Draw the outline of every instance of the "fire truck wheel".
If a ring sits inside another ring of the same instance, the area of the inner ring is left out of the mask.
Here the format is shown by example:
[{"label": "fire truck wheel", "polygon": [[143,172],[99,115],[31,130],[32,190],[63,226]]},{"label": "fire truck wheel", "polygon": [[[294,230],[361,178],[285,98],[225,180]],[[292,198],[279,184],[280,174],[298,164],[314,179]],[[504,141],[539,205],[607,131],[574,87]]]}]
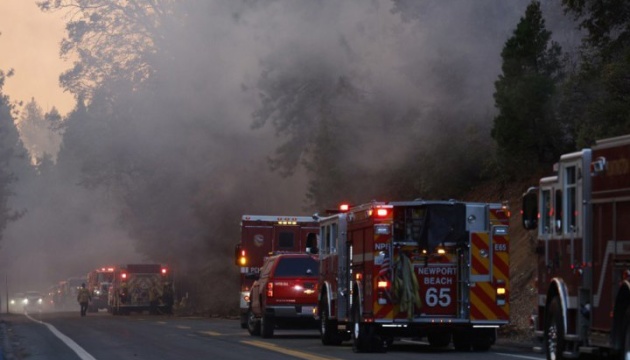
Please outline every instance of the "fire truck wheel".
[{"label": "fire truck wheel", "polygon": [[261,319],[260,324],[261,332],[261,336],[264,338],[272,338],[274,333],[275,322],[273,316],[273,315],[264,314]]},{"label": "fire truck wheel", "polygon": [[240,325],[242,329],[247,329],[248,327],[248,313],[244,313],[246,314],[241,314],[240,319]]},{"label": "fire truck wheel", "polygon": [[259,336],[261,333],[261,328],[259,319],[256,318],[250,308],[247,313],[247,328],[250,335],[255,336]]},{"label": "fire truck wheel", "polygon": [[559,360],[563,359],[563,353],[565,349],[564,332],[564,323],[561,305],[558,297],[554,297],[550,303],[545,318],[544,337],[544,343],[547,360]]},{"label": "fire truck wheel", "polygon": [[471,342],[473,351],[480,352],[484,352],[489,350],[496,341],[496,333],[495,329],[487,328],[483,328],[479,329],[473,329],[472,332]]},{"label": "fire truck wheel", "polygon": [[[374,334],[375,330],[374,326],[370,324],[361,323],[361,314],[358,306],[353,306],[352,329],[352,345],[353,351],[357,353],[362,352],[381,352],[386,351],[386,346],[383,346],[383,341],[381,340]],[[358,300],[354,302],[356,304]]]},{"label": "fire truck wheel", "polygon": [[322,308],[320,318],[321,322],[320,326],[322,345],[339,345],[342,343],[342,339],[337,329],[337,322],[333,320],[330,320],[327,306],[325,303],[320,306],[321,310]]},{"label": "fire truck wheel", "polygon": [[625,335],[622,339],[623,340],[622,344],[623,348],[622,349],[620,358],[624,360],[630,359],[630,306],[626,311],[624,319],[623,328]]},{"label": "fire truck wheel", "polygon": [[427,335],[427,339],[430,345],[431,346],[435,348],[440,348],[445,347],[449,345],[451,340],[451,336],[450,333],[442,333],[436,332],[438,333],[430,333]]},{"label": "fire truck wheel", "polygon": [[460,351],[468,352],[471,348],[471,343],[468,334],[469,333],[464,331],[460,331],[458,332],[454,332],[453,335],[453,343],[455,350]]}]

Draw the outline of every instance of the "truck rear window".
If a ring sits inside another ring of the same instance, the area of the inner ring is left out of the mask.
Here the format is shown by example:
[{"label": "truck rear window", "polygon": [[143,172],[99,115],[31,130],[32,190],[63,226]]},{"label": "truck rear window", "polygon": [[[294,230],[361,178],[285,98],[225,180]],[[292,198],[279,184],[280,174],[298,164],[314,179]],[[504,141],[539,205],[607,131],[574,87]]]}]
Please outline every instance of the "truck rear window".
[{"label": "truck rear window", "polygon": [[294,248],[294,234],[291,232],[280,232],[279,236],[279,240],[278,244],[279,248],[290,249]]},{"label": "truck rear window", "polygon": [[284,258],[280,259],[274,273],[274,277],[314,277],[318,276],[318,262],[312,258],[308,257],[301,258]]}]

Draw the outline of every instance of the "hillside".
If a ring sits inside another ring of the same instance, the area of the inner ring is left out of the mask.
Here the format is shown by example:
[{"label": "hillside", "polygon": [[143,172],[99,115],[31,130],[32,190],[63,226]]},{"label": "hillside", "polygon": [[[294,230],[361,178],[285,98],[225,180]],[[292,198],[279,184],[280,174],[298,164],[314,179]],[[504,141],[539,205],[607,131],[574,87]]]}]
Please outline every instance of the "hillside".
[{"label": "hillside", "polygon": [[529,318],[536,305],[536,297],[534,285],[536,276],[535,259],[535,236],[522,228],[520,215],[522,194],[531,186],[536,185],[538,177],[533,176],[531,180],[510,183],[504,186],[496,182],[488,182],[480,185],[471,190],[463,200],[487,202],[508,201],[511,210],[510,227],[510,299],[511,321],[510,325],[503,329],[503,335],[522,338],[530,336]]}]

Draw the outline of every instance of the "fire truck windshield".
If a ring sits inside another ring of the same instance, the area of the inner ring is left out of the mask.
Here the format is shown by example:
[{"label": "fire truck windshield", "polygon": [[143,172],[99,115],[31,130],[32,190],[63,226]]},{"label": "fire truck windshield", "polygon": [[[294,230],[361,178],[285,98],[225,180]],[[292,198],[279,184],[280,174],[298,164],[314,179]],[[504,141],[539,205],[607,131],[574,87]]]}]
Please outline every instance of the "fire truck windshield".
[{"label": "fire truck windshield", "polygon": [[426,204],[414,206],[394,206],[394,242],[415,242],[423,249],[427,249],[431,251],[437,247],[447,244],[455,244],[465,239],[466,226],[465,222],[466,216],[466,211],[465,204]]}]

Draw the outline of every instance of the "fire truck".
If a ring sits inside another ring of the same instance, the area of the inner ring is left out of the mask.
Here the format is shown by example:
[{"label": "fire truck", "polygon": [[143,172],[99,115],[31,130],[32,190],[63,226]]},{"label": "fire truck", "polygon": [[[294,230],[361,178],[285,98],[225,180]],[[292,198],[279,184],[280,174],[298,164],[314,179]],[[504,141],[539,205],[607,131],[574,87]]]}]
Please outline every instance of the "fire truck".
[{"label": "fire truck", "polygon": [[318,223],[312,216],[284,216],[262,215],[243,215],[241,221],[241,242],[235,246],[235,263],[240,269],[240,322],[242,328],[247,328],[249,307],[249,295],[254,279],[254,274],[258,274],[265,258],[272,254],[298,252],[306,252],[307,248],[315,250],[317,243]]},{"label": "fire truck", "polygon": [[484,351],[490,349],[496,338],[496,330],[509,322],[509,240],[508,231],[509,211],[506,205],[499,203],[468,203],[453,201],[433,201],[416,200],[404,202],[374,202],[352,207],[348,211],[320,218],[319,252],[320,256],[320,273],[317,317],[320,322],[321,341],[325,345],[338,345],[351,338],[354,352],[385,351],[395,339],[405,337],[426,338],[432,347],[446,347],[453,341],[455,349]]},{"label": "fire truck", "polygon": [[87,288],[90,292],[91,296],[91,300],[88,307],[88,311],[93,312],[98,312],[99,309],[107,309],[108,301],[108,293],[109,287],[113,280],[114,274],[114,267],[104,267],[102,268],[98,268],[91,271],[87,274]]},{"label": "fire truck", "polygon": [[537,338],[542,341],[542,348],[536,348],[547,353],[547,359],[577,358],[581,353],[608,354],[621,354],[621,358],[630,359],[630,135],[597,141],[592,148],[563,155],[554,167],[555,174],[540,179],[538,187],[531,188],[523,195],[522,222],[526,229],[537,230],[537,304],[533,322]]},{"label": "fire truck", "polygon": [[[170,294],[174,294],[174,286],[171,275],[167,267],[160,264],[129,264],[114,268],[114,274],[112,282],[108,290],[108,311],[115,315],[128,314],[132,312],[136,312],[151,311],[151,306],[150,302],[151,298],[150,291],[156,291],[155,296],[160,299],[165,292]],[[172,305],[160,300],[157,306],[157,311],[164,313],[168,313]]]}]

